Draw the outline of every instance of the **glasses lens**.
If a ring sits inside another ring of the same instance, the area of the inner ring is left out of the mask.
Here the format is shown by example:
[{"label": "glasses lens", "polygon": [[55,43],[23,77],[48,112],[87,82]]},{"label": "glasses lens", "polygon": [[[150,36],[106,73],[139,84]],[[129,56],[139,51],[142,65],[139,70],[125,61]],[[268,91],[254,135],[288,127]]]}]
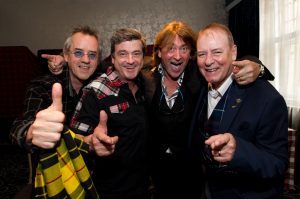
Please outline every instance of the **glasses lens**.
[{"label": "glasses lens", "polygon": [[96,60],[97,56],[97,54],[95,53],[89,53],[88,55],[89,59],[94,60]]},{"label": "glasses lens", "polygon": [[73,53],[76,58],[80,58],[83,57],[84,53],[81,51],[74,51]]},{"label": "glasses lens", "polygon": [[[77,50],[73,52],[74,56],[77,58],[81,58],[86,54],[84,52],[80,50]],[[96,60],[97,58],[97,53],[93,52],[88,52],[90,53],[87,53],[89,59],[92,60]]]}]

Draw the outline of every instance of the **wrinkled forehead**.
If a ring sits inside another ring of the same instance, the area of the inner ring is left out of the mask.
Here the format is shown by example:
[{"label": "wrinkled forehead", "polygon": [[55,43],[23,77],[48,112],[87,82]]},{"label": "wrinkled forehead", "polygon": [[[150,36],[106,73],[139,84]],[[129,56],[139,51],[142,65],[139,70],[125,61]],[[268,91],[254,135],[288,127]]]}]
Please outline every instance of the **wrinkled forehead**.
[{"label": "wrinkled forehead", "polygon": [[214,29],[207,29],[203,31],[200,31],[198,36],[197,43],[197,47],[201,46],[201,44],[206,43],[224,44],[230,46],[230,42],[228,34],[224,31],[220,29],[216,29],[216,28]]},{"label": "wrinkled forehead", "polygon": [[90,48],[90,50],[97,50],[99,46],[99,45],[98,41],[96,37],[88,34],[84,34],[79,32],[80,33],[75,33],[71,38],[71,43],[70,47],[73,48]]},{"label": "wrinkled forehead", "polygon": [[126,51],[130,52],[137,51],[143,51],[143,45],[141,40],[131,40],[129,41],[124,41],[117,44],[115,44],[115,50],[116,52],[121,51]]}]

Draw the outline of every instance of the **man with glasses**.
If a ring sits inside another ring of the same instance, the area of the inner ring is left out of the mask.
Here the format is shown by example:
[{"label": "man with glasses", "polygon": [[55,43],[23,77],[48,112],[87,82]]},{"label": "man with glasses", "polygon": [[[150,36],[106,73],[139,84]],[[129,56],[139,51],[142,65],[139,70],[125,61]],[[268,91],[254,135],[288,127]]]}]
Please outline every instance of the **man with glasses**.
[{"label": "man with glasses", "polygon": [[[198,168],[192,169],[189,165],[193,165],[189,160],[187,151],[188,133],[197,98],[201,89],[206,83],[201,76],[197,68],[195,60],[196,44],[196,38],[194,32],[187,24],[178,21],[174,21],[167,24],[157,35],[154,45],[154,66],[152,71],[145,74],[145,92],[150,115],[149,119],[151,123],[149,127],[150,131],[149,147],[149,151],[151,158],[149,164],[151,169],[151,173],[156,189],[156,198],[196,198],[202,193],[199,188],[203,182],[201,176],[197,175]],[[259,74],[260,70],[259,64],[246,60],[233,63],[237,66],[236,75],[237,81],[241,84],[245,84],[254,81]],[[50,70],[59,70],[62,65],[59,56],[49,56],[48,61]],[[268,77],[268,70],[266,69],[266,76]],[[107,154],[112,153],[111,149]],[[194,177],[195,181],[190,180]]]},{"label": "man with glasses", "polygon": [[238,85],[233,76],[234,65],[232,63],[237,57],[237,49],[230,31],[227,27],[221,24],[213,23],[200,30],[197,41],[197,63],[200,71],[208,83],[208,89],[203,89],[198,100],[192,126],[190,138],[190,144],[194,157],[204,162],[204,171],[207,182],[205,192],[205,198],[211,199],[228,198],[232,199],[239,198],[282,198],[283,190],[284,175],[288,164],[288,120],[286,103],[283,98],[269,82],[259,79],[246,86]]},{"label": "man with glasses", "polygon": [[[81,88],[92,78],[97,68],[99,62],[100,48],[98,32],[87,26],[73,28],[72,32],[65,42],[63,50],[64,59],[68,65],[60,75],[46,75],[31,81],[26,93],[26,97],[24,103],[24,111],[23,115],[15,120],[11,129],[11,134],[12,141],[20,146],[20,147],[29,149],[33,146],[45,149],[53,148],[60,139],[63,128],[62,123],[69,124],[73,112],[81,94]],[[59,111],[54,110],[51,105],[52,101],[52,85],[56,82],[61,83],[63,90],[63,94],[62,101],[63,105],[62,110],[63,114]]]},{"label": "man with glasses", "polygon": [[[64,190],[67,190],[68,194],[73,195],[79,194],[77,192],[73,192],[75,188],[83,194],[87,191],[97,198],[95,190],[91,184],[83,189],[81,185],[89,182],[90,177],[85,166],[81,171],[75,170],[71,178],[73,183],[70,187],[66,183],[60,184],[62,178],[68,175],[67,170],[58,168],[67,168],[74,169],[68,166],[74,163],[78,166],[86,165],[82,158],[81,154],[77,153],[76,156],[73,147],[73,158],[65,159],[66,162],[62,165],[56,153],[57,150],[63,150],[65,156],[76,142],[84,142],[79,138],[71,138],[69,133],[63,132],[66,126],[69,125],[73,112],[81,94],[81,88],[92,79],[99,63],[100,47],[98,35],[97,31],[87,26],[79,27],[74,28],[64,44],[63,53],[67,66],[60,75],[45,75],[32,80],[27,90],[24,105],[24,111],[22,115],[14,121],[10,134],[13,143],[17,144],[22,148],[29,150],[33,154],[31,163],[33,163],[32,170],[34,179],[29,179],[31,182],[35,180],[35,189],[31,192],[32,196],[36,194],[46,194],[53,195],[62,194],[61,197],[65,194]],[[43,181],[45,175],[49,175],[52,177],[57,174],[54,184],[49,183],[52,188],[48,188]],[[57,160],[51,160],[51,168],[46,159],[41,157],[48,155]],[[75,148],[81,150],[86,147],[88,149],[88,145],[80,144],[80,148]],[[86,174],[81,175],[78,180],[77,175],[78,171]],[[68,143],[67,149],[63,143]],[[93,194],[87,190],[94,190]],[[51,172],[43,172],[47,170]],[[44,166],[40,167],[41,163]]]}]

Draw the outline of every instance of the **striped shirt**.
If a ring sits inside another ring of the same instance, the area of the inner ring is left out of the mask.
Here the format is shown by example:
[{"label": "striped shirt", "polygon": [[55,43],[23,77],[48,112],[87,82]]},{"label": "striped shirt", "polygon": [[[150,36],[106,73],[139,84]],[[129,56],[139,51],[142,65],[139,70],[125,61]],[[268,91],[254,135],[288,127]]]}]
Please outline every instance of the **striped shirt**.
[{"label": "striped shirt", "polygon": [[158,71],[162,76],[161,86],[162,88],[162,92],[165,97],[166,102],[170,109],[172,108],[175,102],[176,98],[177,98],[180,91],[180,87],[181,87],[184,76],[184,72],[181,74],[177,81],[177,88],[171,96],[168,96],[167,91],[167,89],[165,85],[164,84],[165,77],[165,73],[163,68],[161,64],[158,67]]}]

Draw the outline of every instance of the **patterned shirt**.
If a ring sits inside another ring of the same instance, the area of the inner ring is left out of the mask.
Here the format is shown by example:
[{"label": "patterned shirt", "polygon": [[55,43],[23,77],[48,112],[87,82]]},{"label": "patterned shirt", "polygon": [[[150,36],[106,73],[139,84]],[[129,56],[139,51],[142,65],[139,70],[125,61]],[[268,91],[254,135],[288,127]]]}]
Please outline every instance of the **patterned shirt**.
[{"label": "patterned shirt", "polygon": [[103,74],[93,81],[83,89],[83,94],[79,102],[76,107],[76,110],[72,119],[71,126],[74,132],[85,135],[93,133],[93,129],[99,124],[99,113],[101,109],[106,111],[108,118],[107,123],[108,135],[113,136],[119,136],[114,153],[108,157],[95,157],[95,167],[93,173],[93,178],[96,186],[101,196],[112,198],[134,198],[139,195],[145,193],[147,180],[146,169],[146,148],[146,118],[145,103],[140,77],[136,82],[139,88],[134,97],[127,83],[120,80],[116,72],[109,70],[106,74]]},{"label": "patterned shirt", "polygon": [[180,87],[181,87],[184,76],[184,72],[181,74],[177,81],[177,88],[171,96],[169,97],[167,93],[167,89],[165,85],[164,84],[165,77],[165,73],[163,68],[161,64],[158,67],[158,71],[162,76],[161,86],[162,88],[162,92],[165,98],[166,102],[170,109],[172,108],[178,95],[180,92]]},{"label": "patterned shirt", "polygon": [[76,94],[71,85],[69,77],[69,71],[67,66],[61,74],[56,76],[54,75],[47,75],[39,77],[31,81],[27,89],[24,102],[24,106],[23,115],[16,119],[13,124],[10,133],[11,138],[13,143],[17,144],[23,148],[27,148],[26,140],[26,136],[29,126],[34,122],[36,114],[41,110],[48,108],[52,102],[52,85],[56,82],[62,83],[63,93],[63,111],[66,117],[65,124],[69,124],[71,117],[79,98]]}]

